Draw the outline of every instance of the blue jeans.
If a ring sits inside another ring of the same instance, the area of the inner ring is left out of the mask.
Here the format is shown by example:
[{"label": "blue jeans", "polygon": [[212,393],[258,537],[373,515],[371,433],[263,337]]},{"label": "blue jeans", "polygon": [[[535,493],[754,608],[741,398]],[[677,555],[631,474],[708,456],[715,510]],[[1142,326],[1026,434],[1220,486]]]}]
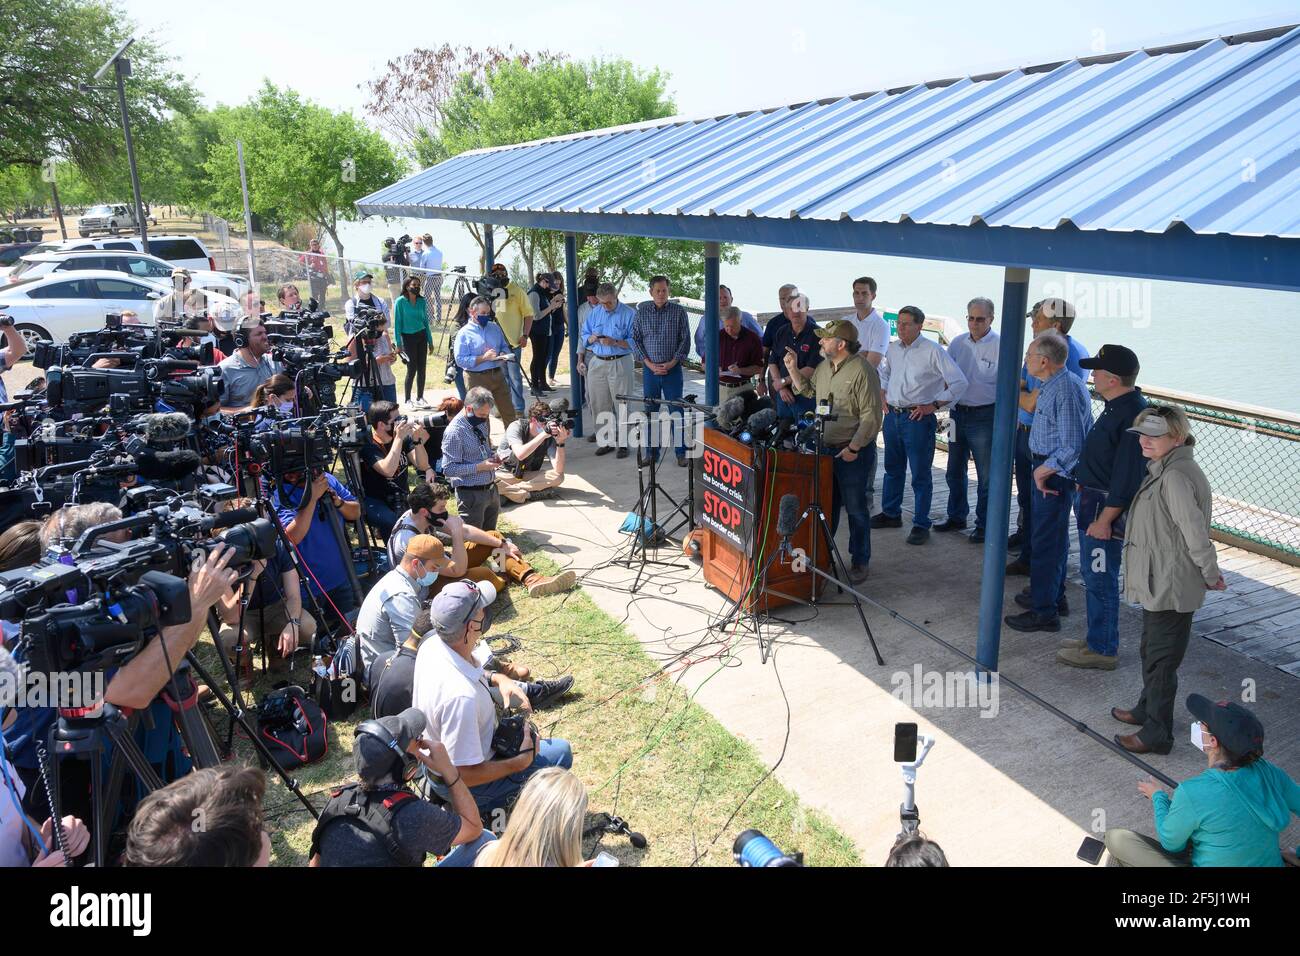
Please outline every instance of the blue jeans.
[{"label": "blue jeans", "polygon": [[793,405],[785,403],[781,398],[779,392],[773,391],[771,395],[778,417],[788,419],[797,420],[807,411],[812,411],[815,407],[815,400],[810,397],[803,397],[796,395]]},{"label": "blue jeans", "polygon": [[892,410],[884,416],[884,475],[882,491],[882,513],[889,517],[896,518],[901,516],[904,482],[907,470],[911,470],[911,483],[914,499],[913,526],[928,530],[932,523],[929,512],[931,503],[933,481],[931,471],[935,449],[936,419],[934,413],[915,421],[911,420],[907,413]]},{"label": "blue jeans", "polygon": [[[1075,496],[1075,483],[1057,474],[1050,477],[1046,483],[1046,487],[1058,494],[1045,494],[1035,488],[1032,496],[1033,530],[1032,556],[1030,564],[1030,587],[1034,613],[1043,619],[1057,618],[1057,604],[1063,598],[1070,542],[1069,527]],[[1042,462],[1038,458],[1035,467]]]},{"label": "blue jeans", "polygon": [[[643,368],[643,394],[646,399],[662,398],[672,400],[680,400],[683,393],[683,372],[681,364],[677,364],[666,374],[661,376]],[[658,402],[649,402],[646,406],[646,414],[650,420],[647,427],[648,434],[643,441],[643,445],[653,447],[656,459],[660,453],[660,433],[655,419],[660,407]],[[680,412],[670,409],[669,414],[676,436],[676,453],[682,456],[685,452],[685,433]]]},{"label": "blue jeans", "polygon": [[490,830],[484,830],[479,837],[469,843],[455,847],[435,865],[439,867],[473,867],[478,856],[483,848],[497,839]]},{"label": "blue jeans", "polygon": [[17,478],[15,440],[12,433],[6,430],[0,433],[0,480],[10,481]]},{"label": "blue jeans", "polygon": [[874,442],[865,446],[853,462],[846,462],[837,456],[833,460],[834,485],[830,521],[832,536],[838,531],[841,508],[847,511],[849,528],[849,554],[853,565],[868,566],[871,555],[870,526],[870,512],[868,502],[868,483],[873,472],[876,453]]},{"label": "blue jeans", "polygon": [[1032,476],[1033,468],[1028,443],[1029,430],[1018,425],[1016,433],[1016,441],[1014,457],[1014,473],[1020,520],[1021,544],[1017,560],[1029,565],[1032,552],[1032,503],[1035,496],[1035,489]]},{"label": "blue jeans", "polygon": [[539,741],[534,762],[525,770],[489,783],[469,788],[482,815],[487,816],[495,809],[504,807],[510,798],[520,791],[532,775],[545,768],[559,766],[568,769],[572,767],[573,757],[571,746],[568,741],[561,739],[544,739]]},{"label": "blue jeans", "polygon": [[557,369],[559,359],[564,349],[567,323],[562,313],[553,319],[550,339],[551,347],[548,368],[550,377],[554,379]]},{"label": "blue jeans", "polygon": [[396,403],[397,399],[396,384],[390,385],[378,385],[366,387],[358,387],[355,391],[355,395],[363,412],[368,411],[373,401],[385,400]]},{"label": "blue jeans", "polygon": [[993,431],[994,405],[974,407],[957,405],[952,415],[955,426],[953,440],[949,443],[946,479],[949,492],[947,516],[951,519],[965,521],[969,514],[967,464],[969,458],[974,457],[977,474],[977,496],[975,525],[979,530],[985,526]]},{"label": "blue jeans", "polygon": [[464,371],[457,365],[454,375],[455,386],[459,397],[463,400],[467,390],[464,375]]},{"label": "blue jeans", "polygon": [[382,541],[386,542],[397,522],[398,516],[394,510],[383,500],[367,496],[364,501],[367,518],[367,523]]},{"label": "blue jeans", "polygon": [[503,363],[512,402],[516,412],[522,417],[525,409],[522,375],[520,364],[522,346],[513,349],[514,360]]},{"label": "blue jeans", "polygon": [[[1089,649],[1096,653],[1111,656],[1117,655],[1119,643],[1118,617],[1119,611],[1119,573],[1124,539],[1114,535],[1106,541],[1087,536],[1087,528],[1100,512],[1100,506],[1085,509],[1085,499],[1089,496],[1085,493],[1079,496],[1075,509],[1080,545],[1080,570],[1086,590],[1087,640]],[[1104,506],[1104,497],[1099,500]]]}]

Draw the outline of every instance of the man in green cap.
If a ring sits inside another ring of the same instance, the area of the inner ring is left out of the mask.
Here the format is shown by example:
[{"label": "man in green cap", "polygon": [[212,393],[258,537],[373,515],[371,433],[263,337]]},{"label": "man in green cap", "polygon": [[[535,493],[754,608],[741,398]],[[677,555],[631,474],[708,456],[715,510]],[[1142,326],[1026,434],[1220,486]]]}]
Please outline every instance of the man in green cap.
[{"label": "man in green cap", "polygon": [[869,477],[874,471],[876,439],[881,427],[883,414],[880,381],[876,369],[859,354],[858,330],[852,322],[841,319],[815,329],[824,361],[812,369],[800,367],[793,353],[786,356],[785,366],[791,380],[791,388],[798,396],[815,397],[817,406],[830,405],[832,417],[824,423],[824,440],[827,453],[833,455],[834,489],[831,516],[832,535],[837,531],[841,509],[847,510],[849,523],[850,583],[859,585],[867,576],[870,557],[870,513],[868,503]]}]

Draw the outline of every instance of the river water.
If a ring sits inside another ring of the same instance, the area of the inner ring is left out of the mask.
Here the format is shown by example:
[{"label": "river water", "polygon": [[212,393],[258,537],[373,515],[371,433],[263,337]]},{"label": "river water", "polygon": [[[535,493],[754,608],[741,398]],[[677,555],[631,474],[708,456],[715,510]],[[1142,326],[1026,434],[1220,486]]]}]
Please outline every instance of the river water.
[{"label": "river water", "polygon": [[[1142,364],[1141,383],[1293,412],[1300,414],[1300,362],[1292,337],[1300,327],[1300,294],[1250,289],[1036,271],[1031,274],[1030,301],[1050,295],[1061,295],[1075,304],[1079,314],[1072,333],[1094,353],[1104,343],[1124,344],[1136,351]],[[851,280],[870,274],[880,286],[877,304],[892,312],[909,303],[931,315],[951,317],[960,323],[955,331],[964,331],[965,303],[981,294],[1000,304],[1003,272],[999,268],[891,257],[745,246],[738,265],[723,267],[722,281],[732,289],[738,306],[753,312],[776,310],[776,287],[785,282],[795,282],[817,308],[851,305]],[[461,224],[438,220],[369,220],[342,225],[341,238],[348,256],[378,261],[383,237],[417,232],[431,232],[447,266],[464,264],[476,271],[479,247]],[[502,257],[521,280],[510,248]]]}]

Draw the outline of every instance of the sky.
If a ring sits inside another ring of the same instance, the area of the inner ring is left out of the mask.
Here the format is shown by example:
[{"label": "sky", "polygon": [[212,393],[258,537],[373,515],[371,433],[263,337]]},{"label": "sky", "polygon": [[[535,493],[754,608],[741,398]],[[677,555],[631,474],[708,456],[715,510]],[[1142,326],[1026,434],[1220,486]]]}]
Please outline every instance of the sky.
[{"label": "sky", "polygon": [[750,0],[658,0],[632,3],[565,0],[380,4],[358,23],[356,0],[227,0],[217,6],[161,0],[121,0],[120,6],[142,31],[154,34],[193,82],[207,105],[242,103],[268,78],[279,86],[291,86],[322,105],[364,115],[364,82],[380,73],[388,60],[418,47],[512,45],[519,49],[561,51],[576,59],[623,57],[643,68],[665,70],[680,115],[707,116],[1102,53],[1300,22],[1300,1],[1238,0],[1230,6],[1206,0],[1100,0],[1088,3],[946,0],[875,2],[847,0]]}]

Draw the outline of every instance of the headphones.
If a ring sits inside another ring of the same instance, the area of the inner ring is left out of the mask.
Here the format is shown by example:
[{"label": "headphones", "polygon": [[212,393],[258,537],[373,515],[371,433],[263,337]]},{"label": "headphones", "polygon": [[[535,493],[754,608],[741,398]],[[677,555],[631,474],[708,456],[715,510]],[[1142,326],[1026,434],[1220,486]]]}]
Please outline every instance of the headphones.
[{"label": "headphones", "polygon": [[393,764],[388,771],[400,781],[408,780],[412,775],[416,762],[415,758],[400,747],[395,737],[377,720],[372,719],[363,722],[357,726],[354,732],[354,744],[357,737],[364,735],[377,739],[395,755]]}]

